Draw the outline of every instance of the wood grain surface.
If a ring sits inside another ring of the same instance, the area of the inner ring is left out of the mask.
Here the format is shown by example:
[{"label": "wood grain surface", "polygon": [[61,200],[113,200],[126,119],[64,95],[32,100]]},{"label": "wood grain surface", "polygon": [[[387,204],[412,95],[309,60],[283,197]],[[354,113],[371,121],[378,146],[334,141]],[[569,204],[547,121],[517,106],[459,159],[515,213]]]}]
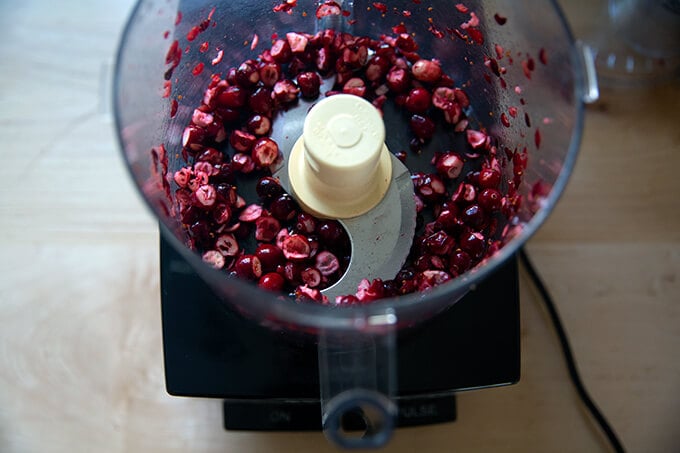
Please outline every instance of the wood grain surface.
[{"label": "wood grain surface", "polygon": [[[133,1],[0,2],[0,130],[3,138],[0,188],[0,452],[334,452],[320,433],[250,433],[222,431],[221,401],[170,397],[165,393],[159,305],[158,236],[156,224],[144,208],[125,171],[114,137],[109,98],[110,74],[116,43]],[[680,83],[644,89],[603,92],[603,100],[588,109],[581,154],[569,186],[553,215],[527,246],[554,295],[568,331],[585,383],[631,452],[680,452],[680,133]],[[575,452],[606,451],[606,444],[587,416],[569,382],[558,344],[534,289],[521,276],[522,376],[519,385],[459,394],[459,419],[451,424],[399,430],[385,452]],[[589,19],[576,2],[566,10],[573,21]]]}]

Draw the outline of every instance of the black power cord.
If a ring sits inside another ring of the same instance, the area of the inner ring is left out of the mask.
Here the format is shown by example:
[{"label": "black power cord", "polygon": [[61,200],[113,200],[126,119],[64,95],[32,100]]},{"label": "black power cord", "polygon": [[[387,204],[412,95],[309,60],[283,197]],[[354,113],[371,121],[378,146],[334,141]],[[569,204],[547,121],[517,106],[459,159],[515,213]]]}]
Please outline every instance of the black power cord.
[{"label": "black power cord", "polygon": [[525,250],[522,247],[519,252],[520,261],[537,289],[542,297],[556,331],[567,366],[570,378],[580,398],[607,438],[610,443],[613,450],[618,453],[623,453],[625,449],[611,426],[589,395],[580,377],[572,351],[567,336],[552,298],[541,278],[537,272]]}]

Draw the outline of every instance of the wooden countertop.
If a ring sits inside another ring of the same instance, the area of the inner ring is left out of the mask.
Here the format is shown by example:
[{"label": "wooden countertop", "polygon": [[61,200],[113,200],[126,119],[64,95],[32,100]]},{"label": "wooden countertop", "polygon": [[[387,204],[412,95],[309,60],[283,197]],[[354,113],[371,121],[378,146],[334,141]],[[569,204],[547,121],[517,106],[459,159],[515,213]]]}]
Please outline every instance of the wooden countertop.
[{"label": "wooden countertop", "polygon": [[[107,98],[114,49],[132,2],[0,2],[0,62],[0,129],[4,144],[0,181],[0,452],[269,452],[334,451],[319,433],[238,433],[221,431],[221,401],[169,397],[165,392],[161,348],[157,227],[132,187],[119,156]],[[680,450],[680,178],[680,83],[643,90],[605,92],[603,101],[589,108],[580,158],[570,183],[554,214],[527,246],[557,301],[586,385],[631,452],[668,452]],[[516,386],[459,394],[459,419],[453,424],[399,430],[385,452],[427,451],[603,451],[606,446],[582,408],[568,380],[555,336],[536,293],[522,276],[522,379]],[[571,18],[583,17],[574,7]]]}]

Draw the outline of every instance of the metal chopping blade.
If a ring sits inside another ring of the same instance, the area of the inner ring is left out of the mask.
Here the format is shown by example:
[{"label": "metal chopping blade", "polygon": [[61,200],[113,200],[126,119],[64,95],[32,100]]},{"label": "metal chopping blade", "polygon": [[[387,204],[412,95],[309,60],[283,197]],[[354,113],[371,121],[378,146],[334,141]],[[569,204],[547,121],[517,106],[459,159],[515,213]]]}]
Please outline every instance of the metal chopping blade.
[{"label": "metal chopping blade", "polygon": [[[392,180],[385,196],[378,205],[365,214],[356,217],[338,220],[346,230],[351,242],[351,258],[346,272],[335,284],[321,292],[332,300],[337,296],[355,294],[362,279],[372,280],[378,278],[385,280],[393,279],[402,267],[409,253],[415,233],[416,223],[416,208],[413,187],[408,169],[395,156],[391,154],[392,172]],[[293,146],[302,133],[306,115],[315,102],[301,100],[298,106],[281,114],[275,121],[272,128],[272,139],[277,142],[284,158],[272,170],[274,177],[278,178],[283,188],[292,194],[287,168],[288,159]],[[329,90],[333,83],[332,79],[326,79],[321,89],[321,93]]]}]

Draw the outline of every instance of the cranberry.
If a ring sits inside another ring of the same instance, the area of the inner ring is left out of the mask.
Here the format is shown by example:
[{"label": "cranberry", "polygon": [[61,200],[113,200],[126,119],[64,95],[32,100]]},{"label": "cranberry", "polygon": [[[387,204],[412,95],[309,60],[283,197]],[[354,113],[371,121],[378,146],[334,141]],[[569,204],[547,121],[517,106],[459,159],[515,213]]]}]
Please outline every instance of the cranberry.
[{"label": "cranberry", "polygon": [[254,222],[260,218],[263,214],[263,209],[260,205],[256,204],[250,204],[241,212],[239,216],[239,220],[243,222]]},{"label": "cranberry", "polygon": [[431,60],[420,59],[414,63],[411,69],[412,74],[414,78],[420,81],[428,83],[435,83],[441,78],[442,74],[441,68],[438,62]]},{"label": "cranberry", "polygon": [[300,212],[297,217],[297,221],[295,227],[296,231],[305,234],[311,234],[315,232],[316,228],[316,218],[310,214],[304,212]]},{"label": "cranberry", "polygon": [[176,184],[181,187],[187,187],[188,184],[192,175],[192,170],[189,168],[182,168],[174,173],[173,178]]},{"label": "cranberry", "polygon": [[203,142],[206,138],[206,134],[205,130],[197,126],[189,126],[184,129],[182,140],[182,145],[185,147],[195,151],[200,150],[202,147]]},{"label": "cranberry", "polygon": [[236,81],[239,86],[248,88],[256,85],[260,81],[260,77],[259,72],[256,66],[251,61],[246,61],[241,64],[236,71]]},{"label": "cranberry", "polygon": [[316,268],[320,271],[323,276],[329,276],[333,274],[338,271],[340,267],[340,263],[337,257],[332,253],[327,251],[323,251],[318,253],[315,260],[316,262]]},{"label": "cranberry", "polygon": [[250,152],[254,143],[257,138],[253,135],[249,133],[242,131],[238,130],[234,130],[231,134],[229,140],[232,147],[238,152]]},{"label": "cranberry", "polygon": [[288,104],[294,102],[298,97],[300,90],[292,81],[285,79],[277,82],[273,87],[272,96],[274,100],[281,104]]},{"label": "cranberry", "polygon": [[413,52],[418,50],[418,46],[413,37],[407,33],[401,33],[397,38],[395,43],[398,48],[403,51],[408,52]]},{"label": "cranberry", "polygon": [[324,303],[328,303],[328,298],[321,293],[318,289],[314,288],[310,288],[305,285],[303,285],[296,288],[295,292],[295,296],[297,300],[309,300],[315,302]]},{"label": "cranberry", "polygon": [[296,202],[287,194],[283,194],[278,198],[271,203],[270,207],[270,211],[273,217],[283,222],[292,220],[297,215],[298,207]]},{"label": "cranberry", "polygon": [[202,260],[207,263],[211,265],[214,269],[222,269],[224,266],[226,261],[223,255],[219,252],[215,250],[210,250],[205,252],[202,256]]},{"label": "cranberry", "polygon": [[448,254],[454,245],[454,239],[449,236],[446,232],[442,231],[438,231],[427,237],[424,241],[424,245],[427,251],[435,255],[444,256]]},{"label": "cranberry", "polygon": [[417,276],[417,286],[419,291],[425,291],[434,287],[442,284],[450,280],[451,276],[446,272],[442,270],[426,270]]},{"label": "cranberry", "polygon": [[367,80],[371,82],[376,82],[382,80],[387,74],[390,64],[388,59],[379,55],[374,55],[368,62],[365,71],[365,75]]},{"label": "cranberry", "polygon": [[303,270],[300,275],[303,283],[310,288],[316,288],[321,284],[322,280],[322,276],[319,270],[313,267],[308,267]]},{"label": "cranberry", "polygon": [[455,94],[453,89],[446,87],[439,87],[434,90],[432,97],[432,102],[435,107],[441,110],[446,111],[450,111],[457,102],[455,98]]},{"label": "cranberry", "polygon": [[480,171],[478,178],[478,183],[481,188],[490,188],[494,189],[499,187],[501,180],[501,176],[500,172],[490,168],[486,167]]},{"label": "cranberry", "polygon": [[345,236],[345,232],[343,228],[337,221],[327,220],[323,220],[318,223],[317,230],[317,234],[320,240],[325,244],[337,244]]},{"label": "cranberry", "polygon": [[450,179],[456,179],[461,173],[464,166],[464,160],[457,154],[452,152],[448,152],[441,155],[436,161],[435,165],[437,169],[438,173]]},{"label": "cranberry", "polygon": [[484,133],[476,130],[468,129],[467,132],[467,140],[469,145],[474,149],[478,149],[487,146],[489,141],[489,137]]},{"label": "cranberry", "polygon": [[316,68],[322,73],[326,73],[330,71],[332,67],[332,51],[325,47],[323,47],[317,50],[315,61]]},{"label": "cranberry", "polygon": [[461,236],[459,241],[461,249],[469,254],[472,258],[480,258],[484,252],[485,246],[485,238],[483,234],[479,232],[470,232]]},{"label": "cranberry", "polygon": [[301,54],[305,52],[309,40],[306,36],[300,33],[290,32],[286,34],[287,41],[293,54]]},{"label": "cranberry", "polygon": [[293,285],[297,285],[302,284],[301,273],[305,268],[304,263],[296,262],[289,261],[285,263],[284,268],[283,274],[286,280]]},{"label": "cranberry", "polygon": [[261,276],[258,282],[259,287],[268,291],[274,292],[278,292],[282,291],[285,285],[285,279],[279,274],[275,272],[271,272]]},{"label": "cranberry", "polygon": [[260,261],[263,271],[268,272],[276,270],[277,268],[285,263],[285,259],[282,250],[278,247],[272,244],[259,244],[256,250],[255,254]]},{"label": "cranberry", "polygon": [[341,60],[344,65],[348,68],[352,69],[356,69],[360,68],[365,65],[367,60],[368,54],[368,50],[366,46],[359,46],[355,48],[348,47],[344,49],[342,55]]},{"label": "cranberry", "polygon": [[418,138],[422,140],[427,140],[431,139],[434,134],[435,130],[435,123],[429,118],[419,115],[413,115],[409,121],[409,126],[416,136]]},{"label": "cranberry", "polygon": [[284,193],[283,188],[279,182],[279,180],[270,176],[264,176],[257,181],[257,185],[255,186],[255,190],[260,198],[267,200],[269,200],[280,197]]},{"label": "cranberry", "polygon": [[464,223],[474,229],[480,229],[486,224],[488,220],[485,212],[481,209],[479,205],[474,204],[469,206],[463,211],[462,216]]},{"label": "cranberry", "polygon": [[321,81],[319,75],[315,72],[304,72],[297,75],[297,83],[300,89],[302,96],[308,98],[316,98],[319,94]]},{"label": "cranberry", "polygon": [[254,144],[252,150],[252,159],[256,166],[261,168],[270,166],[276,161],[279,156],[279,148],[277,144],[274,140],[265,137],[257,140]]},{"label": "cranberry", "polygon": [[337,305],[353,305],[358,303],[359,299],[354,295],[345,295],[341,296],[336,296],[335,303]]},{"label": "cranberry", "polygon": [[234,270],[237,276],[241,278],[250,280],[259,279],[262,274],[262,270],[260,261],[255,255],[245,254],[236,259],[234,266]]},{"label": "cranberry", "polygon": [[356,294],[357,299],[361,302],[368,302],[378,300],[384,296],[384,288],[383,283],[381,279],[374,279],[371,283],[368,279],[363,279],[358,286],[358,290]]},{"label": "cranberry", "polygon": [[478,196],[478,202],[481,207],[487,212],[493,213],[499,211],[502,205],[502,197],[501,193],[497,190],[492,188],[487,188],[482,191]]},{"label": "cranberry", "polygon": [[471,259],[469,255],[464,251],[458,249],[451,255],[449,261],[450,265],[449,269],[449,273],[455,277],[463,273],[469,269],[471,264]]},{"label": "cranberry", "polygon": [[263,199],[269,199],[269,200],[277,198],[284,194],[284,191],[278,180],[272,177],[267,176],[259,179],[256,188],[256,192],[259,197]]},{"label": "cranberry", "polygon": [[219,236],[215,242],[215,247],[219,252],[225,256],[231,256],[229,257],[237,256],[240,250],[238,242],[233,234],[227,233]]},{"label": "cranberry", "polygon": [[200,186],[194,194],[196,199],[197,205],[204,208],[211,208],[215,203],[217,196],[215,189],[212,185],[206,184]]},{"label": "cranberry", "polygon": [[409,74],[406,69],[400,68],[392,68],[388,74],[386,78],[386,83],[389,89],[396,93],[402,93],[406,91],[410,86],[410,78]]},{"label": "cranberry", "polygon": [[274,240],[281,227],[279,221],[274,218],[270,216],[262,216],[256,220],[255,239],[259,241],[269,242]]},{"label": "cranberry", "polygon": [[271,62],[273,63],[265,63],[260,66],[259,71],[259,76],[262,83],[267,87],[273,87],[279,79],[281,75],[281,68],[279,64]]},{"label": "cranberry", "polygon": [[[205,148],[200,155],[197,156],[195,160],[197,162],[205,162],[209,163],[218,168],[218,165],[222,164],[224,157],[221,152],[214,148]],[[216,172],[210,175],[214,176],[219,173],[220,169]],[[228,167],[228,164],[223,167]]]},{"label": "cranberry", "polygon": [[291,48],[287,40],[279,39],[275,41],[270,50],[270,55],[277,63],[281,64],[285,64],[289,63],[292,58],[292,53]]},{"label": "cranberry", "polygon": [[284,239],[282,245],[282,250],[285,257],[290,260],[303,260],[309,258],[311,254],[311,248],[306,237],[300,234],[292,234]]},{"label": "cranberry", "polygon": [[247,123],[247,127],[249,131],[253,134],[257,136],[262,136],[266,135],[270,132],[271,128],[271,120],[267,117],[259,114],[255,114],[248,119]]},{"label": "cranberry", "polygon": [[231,218],[231,210],[228,205],[223,203],[219,203],[221,204],[216,205],[212,212],[214,221],[218,224],[221,225],[228,223]]},{"label": "cranberry", "polygon": [[236,153],[232,158],[232,168],[244,174],[248,174],[255,170],[255,164],[252,159],[250,155],[242,153]]},{"label": "cranberry", "polygon": [[269,88],[261,87],[256,89],[254,93],[249,97],[248,101],[248,105],[253,112],[269,116],[273,108],[272,92]]},{"label": "cranberry", "polygon": [[192,123],[200,127],[207,127],[215,120],[212,114],[204,112],[198,109],[195,109],[192,115]]},{"label": "cranberry", "polygon": [[431,96],[430,92],[426,89],[422,88],[413,88],[409,93],[405,101],[405,107],[412,113],[423,113],[427,111],[431,105]]},{"label": "cranberry", "polygon": [[350,94],[361,97],[363,97],[366,93],[367,87],[366,89],[365,83],[362,78],[357,77],[353,77],[346,82],[343,87],[343,93]]},{"label": "cranberry", "polygon": [[420,173],[414,173],[411,177],[417,194],[421,196],[424,201],[437,201],[446,194],[446,187],[443,181],[437,176],[433,174],[431,175]]}]

